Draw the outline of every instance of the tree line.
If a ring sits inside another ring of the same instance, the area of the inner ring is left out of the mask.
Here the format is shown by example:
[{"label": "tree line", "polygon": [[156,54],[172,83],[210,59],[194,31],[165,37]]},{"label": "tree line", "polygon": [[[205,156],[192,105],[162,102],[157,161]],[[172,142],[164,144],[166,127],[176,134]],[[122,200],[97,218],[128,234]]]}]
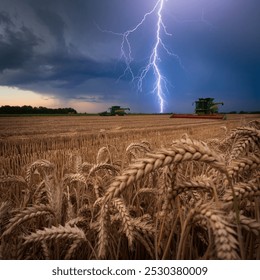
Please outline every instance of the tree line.
[{"label": "tree line", "polygon": [[48,108],[40,106],[41,107],[34,107],[25,105],[23,106],[12,106],[6,105],[0,107],[0,114],[77,114],[77,112],[75,109],[71,108]]}]

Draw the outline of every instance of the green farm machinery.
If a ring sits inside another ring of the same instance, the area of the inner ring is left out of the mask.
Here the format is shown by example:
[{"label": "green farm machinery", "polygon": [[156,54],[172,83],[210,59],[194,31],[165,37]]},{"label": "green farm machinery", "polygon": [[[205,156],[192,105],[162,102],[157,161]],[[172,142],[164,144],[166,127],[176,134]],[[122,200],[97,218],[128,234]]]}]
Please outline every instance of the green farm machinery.
[{"label": "green farm machinery", "polygon": [[123,108],[119,106],[112,106],[112,107],[107,110],[109,111],[105,111],[98,114],[101,116],[123,116],[127,114],[126,110],[127,111],[130,111],[130,108]]},{"label": "green farm machinery", "polygon": [[191,118],[210,119],[225,119],[226,117],[225,115],[221,114],[218,113],[218,106],[220,105],[224,105],[224,103],[222,102],[214,102],[214,98],[199,98],[199,99],[195,101],[195,113],[193,114],[175,114],[171,115],[171,118]]},{"label": "green farm machinery", "polygon": [[200,98],[196,101],[195,102],[195,114],[202,115],[208,115],[217,114],[218,112],[218,106],[220,105],[224,105],[224,103],[222,102],[216,102],[218,103],[213,102],[214,100],[214,98]]}]

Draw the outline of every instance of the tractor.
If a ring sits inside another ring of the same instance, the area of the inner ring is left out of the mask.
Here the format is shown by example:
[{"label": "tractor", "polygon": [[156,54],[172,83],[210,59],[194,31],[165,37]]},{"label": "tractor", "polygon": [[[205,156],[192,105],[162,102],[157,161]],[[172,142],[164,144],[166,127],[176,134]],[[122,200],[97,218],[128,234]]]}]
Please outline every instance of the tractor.
[{"label": "tractor", "polygon": [[123,108],[119,106],[113,106],[110,108],[107,109],[109,110],[99,113],[100,116],[123,116],[127,114],[126,112],[127,110],[130,111],[130,108]]}]

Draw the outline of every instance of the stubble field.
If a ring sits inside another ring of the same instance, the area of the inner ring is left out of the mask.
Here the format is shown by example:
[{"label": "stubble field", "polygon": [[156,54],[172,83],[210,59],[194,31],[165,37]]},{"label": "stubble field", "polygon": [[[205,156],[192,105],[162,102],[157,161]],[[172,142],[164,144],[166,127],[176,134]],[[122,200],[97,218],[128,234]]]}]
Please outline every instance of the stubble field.
[{"label": "stubble field", "polygon": [[0,259],[260,259],[260,203],[259,199],[260,191],[259,167],[260,163],[260,115],[228,115],[228,120],[170,119],[168,115],[154,115],[130,116],[120,117],[79,116],[49,117],[0,117]]}]

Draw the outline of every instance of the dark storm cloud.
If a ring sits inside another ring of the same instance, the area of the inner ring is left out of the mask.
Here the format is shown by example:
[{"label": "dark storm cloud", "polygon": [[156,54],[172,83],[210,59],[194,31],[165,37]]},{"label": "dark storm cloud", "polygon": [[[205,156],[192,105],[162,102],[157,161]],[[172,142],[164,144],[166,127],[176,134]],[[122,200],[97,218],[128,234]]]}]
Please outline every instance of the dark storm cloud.
[{"label": "dark storm cloud", "polygon": [[[136,94],[136,84],[131,82],[131,75],[128,74],[118,81],[124,70],[124,62],[119,60],[120,56],[121,37],[111,33],[101,32],[98,27],[120,33],[136,25],[147,11],[151,10],[156,1],[145,1],[133,0],[129,1],[113,0],[109,1],[97,0],[62,0],[43,1],[37,0],[2,0],[0,11],[0,85],[14,86],[32,90],[62,99],[73,99],[79,101],[102,102],[122,102],[131,104],[133,110],[140,111],[144,109],[140,104],[146,104],[146,111],[158,111],[156,95],[149,95],[154,84],[154,78],[151,71],[144,83],[143,93]],[[169,0],[165,3],[164,20],[168,30],[173,36],[163,36],[166,46],[180,57],[183,69],[177,59],[169,56],[162,49],[160,66],[163,74],[167,77],[171,85],[167,94],[167,111],[192,111],[190,104],[197,98],[211,96],[226,103],[225,110],[259,110],[260,70],[260,19],[259,15],[260,7],[259,0],[174,0]],[[135,59],[132,63],[134,73],[138,75],[148,58],[154,43],[155,15],[148,17],[146,25],[129,37],[133,45],[132,54]]]},{"label": "dark storm cloud", "polygon": [[12,26],[13,24],[8,14],[3,11],[1,11],[0,14],[0,24],[3,25],[7,25],[11,26],[10,25]]},{"label": "dark storm cloud", "polygon": [[[75,5],[71,8],[71,1],[49,1],[49,5],[42,6],[39,1],[24,1],[27,6],[20,7],[21,12],[27,9],[31,11],[35,18],[29,19],[29,23],[25,22],[29,27],[22,25],[15,24],[11,19],[12,12],[2,12],[0,18],[2,25],[2,34],[0,38],[0,85],[15,86],[22,89],[27,89],[46,94],[50,96],[56,96],[61,99],[71,99],[92,102],[111,100],[115,100],[120,93],[117,94],[116,89],[122,92],[122,88],[116,83],[116,79],[122,74],[123,68],[122,64],[114,59],[98,58],[91,53],[87,54],[82,53],[79,49],[81,39],[79,34],[86,28],[86,24],[80,16],[82,24],[76,23],[77,15],[84,6],[84,1],[75,1]],[[77,40],[67,40],[66,36],[75,36],[68,33],[69,28],[68,19],[65,23],[66,13],[75,19],[76,27],[75,31],[79,32]],[[93,44],[94,38],[86,36],[90,39],[90,44],[84,44],[83,49],[88,49],[89,45]],[[95,32],[100,33],[92,20],[91,25],[87,19],[88,24],[95,28]],[[88,30],[83,31],[87,34],[92,32]],[[91,13],[87,9],[86,13]],[[96,50],[100,47],[97,45]],[[61,9],[61,5],[65,6]]]},{"label": "dark storm cloud", "polygon": [[7,69],[16,69],[24,67],[26,63],[32,59],[33,55],[33,48],[41,42],[40,38],[33,34],[30,29],[26,27],[22,27],[19,31],[13,31],[8,28],[5,29],[5,35],[0,36],[0,71]]},{"label": "dark storm cloud", "polygon": [[66,26],[65,23],[62,18],[59,14],[45,8],[36,8],[35,10],[37,18],[38,17],[40,22],[41,22],[47,27],[49,31],[53,36],[59,43],[60,45],[65,46],[66,44],[65,45],[64,31]]}]

